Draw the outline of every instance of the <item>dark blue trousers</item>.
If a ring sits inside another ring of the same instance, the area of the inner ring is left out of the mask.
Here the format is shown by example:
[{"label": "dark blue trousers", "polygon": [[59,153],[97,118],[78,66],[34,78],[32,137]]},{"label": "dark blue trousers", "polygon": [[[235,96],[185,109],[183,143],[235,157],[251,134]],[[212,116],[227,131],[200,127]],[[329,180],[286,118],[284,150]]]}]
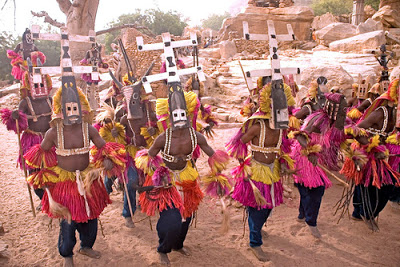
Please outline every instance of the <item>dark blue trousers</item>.
[{"label": "dark blue trousers", "polygon": [[261,230],[272,210],[273,209],[263,209],[259,210],[256,208],[251,207],[247,207],[248,216],[248,220],[250,236],[250,246],[253,247],[261,246],[263,244]]},{"label": "dark blue trousers", "polygon": [[306,223],[310,226],[317,226],[317,220],[322,199],[325,190],[325,186],[320,186],[315,188],[311,188],[305,187],[300,184],[295,184],[298,189],[300,194],[300,198],[299,213],[298,218],[301,219],[305,218]]},{"label": "dark blue trousers", "polygon": [[34,189],[35,194],[39,197],[40,200],[42,200],[44,194],[44,190],[39,188],[38,189]]},{"label": "dark blue trousers", "polygon": [[72,221],[70,225],[66,220],[63,219],[60,224],[60,230],[58,243],[58,247],[60,255],[64,257],[73,257],[73,249],[76,243],[76,239],[75,232],[77,230],[79,234],[80,240],[81,240],[80,245],[81,248],[92,248],[94,244],[96,239],[98,226],[97,223],[97,219],[90,220],[86,223],[79,223]]},{"label": "dark blue trousers", "polygon": [[352,214],[353,217],[360,218],[362,216],[368,219],[377,217],[386,205],[390,197],[394,196],[393,195],[394,185],[382,185],[380,189],[371,185],[371,186],[366,187],[362,185],[356,185],[354,191],[353,200],[353,204],[354,210]]},{"label": "dark blue trousers", "polygon": [[[128,196],[130,200],[132,207],[132,212],[135,213],[136,209],[136,191],[133,186],[138,180],[138,174],[136,169],[132,166],[130,166],[127,173],[128,179],[127,187],[128,189]],[[131,217],[131,215],[130,211],[127,197],[124,189],[124,202],[122,214],[123,217]],[[109,178],[106,176],[104,180],[104,182],[106,189],[109,195],[113,190],[112,187],[113,182],[116,178]]]},{"label": "dark blue trousers", "polygon": [[182,222],[182,218],[180,213],[178,209],[174,208],[170,208],[161,212],[160,217],[157,223],[157,230],[159,238],[159,245],[156,251],[163,253],[169,253],[172,249],[177,250],[183,248],[183,244],[185,240],[189,227],[192,217],[186,218],[186,222]]}]

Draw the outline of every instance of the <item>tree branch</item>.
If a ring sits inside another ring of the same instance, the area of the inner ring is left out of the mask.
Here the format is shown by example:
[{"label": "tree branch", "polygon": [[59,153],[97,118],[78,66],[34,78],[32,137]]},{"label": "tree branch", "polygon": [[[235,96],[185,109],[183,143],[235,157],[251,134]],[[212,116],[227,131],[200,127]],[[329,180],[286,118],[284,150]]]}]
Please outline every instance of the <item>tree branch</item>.
[{"label": "tree branch", "polygon": [[65,26],[65,24],[57,21],[51,18],[46,11],[36,12],[31,11],[32,15],[38,17],[45,17],[44,23],[45,22],[46,22],[53,26],[60,28],[64,26]]},{"label": "tree branch", "polygon": [[140,30],[145,30],[147,35],[152,36],[150,37],[155,37],[155,36],[151,31],[150,29],[144,26],[142,26],[135,24],[123,24],[125,25],[121,25],[109,28],[110,29],[101,30],[96,32],[96,36],[100,35],[117,30],[119,30],[125,28],[134,28]]},{"label": "tree branch", "polygon": [[68,15],[68,12],[72,4],[70,1],[71,0],[56,0],[59,5],[61,11],[66,15]]}]

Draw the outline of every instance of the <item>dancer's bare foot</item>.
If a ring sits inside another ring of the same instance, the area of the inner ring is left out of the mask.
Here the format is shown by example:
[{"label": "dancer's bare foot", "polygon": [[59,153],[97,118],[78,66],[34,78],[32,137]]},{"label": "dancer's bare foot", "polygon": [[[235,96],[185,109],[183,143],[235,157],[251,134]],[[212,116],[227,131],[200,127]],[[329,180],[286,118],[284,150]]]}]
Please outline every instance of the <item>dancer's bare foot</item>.
[{"label": "dancer's bare foot", "polygon": [[73,258],[74,257],[65,257],[64,260],[64,265],[62,266],[67,267],[74,267]]},{"label": "dancer's bare foot", "polygon": [[258,247],[250,247],[251,250],[258,260],[262,262],[267,262],[268,260],[266,253],[264,252],[260,246],[256,246]]},{"label": "dancer's bare foot", "polygon": [[315,226],[309,226],[309,228],[311,232],[311,233],[315,238],[320,239],[322,237],[317,227]]},{"label": "dancer's bare foot", "polygon": [[92,249],[93,248],[81,248],[79,251],[80,254],[87,256],[91,258],[99,259],[101,257],[101,253]]},{"label": "dancer's bare foot", "polygon": [[132,217],[126,217],[125,220],[125,226],[128,228],[135,228],[135,226],[132,220]]},{"label": "dancer's bare foot", "polygon": [[170,266],[170,261],[167,254],[165,253],[158,252],[159,256],[160,262],[161,265]]},{"label": "dancer's bare foot", "polygon": [[190,256],[191,254],[189,250],[187,248],[183,247],[180,249],[176,249],[178,250],[172,249],[175,251],[180,253],[185,256]]}]

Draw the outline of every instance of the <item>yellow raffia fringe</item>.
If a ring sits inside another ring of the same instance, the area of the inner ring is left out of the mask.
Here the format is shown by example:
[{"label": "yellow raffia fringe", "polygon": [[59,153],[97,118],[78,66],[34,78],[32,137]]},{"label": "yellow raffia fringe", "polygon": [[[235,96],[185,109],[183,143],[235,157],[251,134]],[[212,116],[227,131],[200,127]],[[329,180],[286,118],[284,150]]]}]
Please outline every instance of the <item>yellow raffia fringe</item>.
[{"label": "yellow raffia fringe", "polygon": [[[99,133],[102,138],[107,142],[116,142],[123,145],[126,145],[126,141],[125,130],[124,126],[119,123],[115,123],[114,125],[111,123],[106,123],[101,129],[100,127]],[[112,129],[116,129],[118,135],[115,139],[113,136],[111,132]]]},{"label": "yellow raffia fringe", "polygon": [[138,149],[137,147],[131,144],[127,145],[125,147],[127,153],[133,158],[135,158],[136,152],[137,154]]},{"label": "yellow raffia fringe", "polygon": [[[133,82],[129,81],[128,73],[127,73],[123,76],[122,81],[124,85],[131,85],[132,83]],[[132,72],[129,73],[132,75]]]},{"label": "yellow raffia fringe", "polygon": [[252,180],[257,182],[261,182],[265,184],[270,185],[273,183],[278,182],[280,179],[280,164],[278,159],[276,159],[275,158],[273,171],[266,165],[258,162],[254,160],[251,161],[251,178]]},{"label": "yellow raffia fringe", "polygon": [[347,117],[351,118],[352,119],[358,119],[364,114],[356,108],[354,108],[347,113]]},{"label": "yellow raffia fringe", "polygon": [[344,131],[346,135],[352,135],[353,137],[362,136],[366,136],[368,135],[366,131],[364,130],[366,129],[361,128],[357,128],[358,133],[356,132],[355,131],[353,127],[347,127],[349,128],[345,128]]},{"label": "yellow raffia fringe", "polygon": [[386,140],[386,143],[397,145],[400,145],[400,139],[397,138],[398,134],[396,133],[392,133],[394,134],[389,135]]},{"label": "yellow raffia fringe", "polygon": [[190,161],[189,161],[184,169],[179,171],[174,171],[170,170],[172,174],[173,183],[174,185],[177,178],[178,175],[180,182],[190,181],[194,181],[199,178],[199,175],[196,169],[194,169]]},{"label": "yellow raffia fringe", "polygon": [[295,116],[291,115],[290,117],[289,115],[289,127],[295,129],[300,129],[300,122]]},{"label": "yellow raffia fringe", "polygon": [[393,80],[388,89],[389,95],[390,97],[396,105],[398,102],[398,91],[399,83],[399,79],[394,79],[396,80]]},{"label": "yellow raffia fringe", "polygon": [[[54,166],[49,168],[48,169],[57,173],[58,177],[54,176],[49,177],[49,181],[47,182],[53,183],[69,181],[75,182],[76,180],[76,174],[75,172],[71,172],[63,169],[58,166]],[[84,170],[79,172],[82,178],[83,181],[87,173],[93,168],[91,164]]]},{"label": "yellow raffia fringe", "polygon": [[[53,113],[56,114],[61,114],[62,112],[61,105],[62,87],[60,87],[54,95],[53,98]],[[77,89],[81,103],[81,107],[82,111],[86,111],[90,113],[91,111],[91,109],[88,101],[87,98],[78,87]]]},{"label": "yellow raffia fringe", "polygon": [[156,138],[160,133],[161,132],[157,129],[159,128],[154,128],[156,131],[156,133],[152,136],[149,134],[148,129],[147,127],[142,127],[141,130],[140,135],[142,135],[145,139],[146,140],[147,148],[151,147],[154,142]]},{"label": "yellow raffia fringe", "polygon": [[290,169],[294,169],[294,161],[290,156],[289,154],[285,153],[284,153],[279,157],[282,159],[286,161]]},{"label": "yellow raffia fringe", "polygon": [[380,142],[380,138],[379,135],[376,135],[369,139],[370,142],[367,147],[366,151],[369,152],[374,148],[378,146],[379,146]]},{"label": "yellow raffia fringe", "polygon": [[47,172],[42,176],[41,181],[39,181],[35,179],[36,177],[35,173],[27,177],[27,181],[28,183],[34,185],[32,186],[40,187],[44,184],[51,183],[56,183],[59,179],[57,176]]},{"label": "yellow raffia fringe", "polygon": [[232,188],[232,187],[227,178],[228,177],[226,177],[222,175],[209,175],[204,177],[203,176],[202,181],[203,183],[206,187],[213,182],[217,182],[222,185],[220,186],[227,187],[230,189]]},{"label": "yellow raffia fringe", "polygon": [[314,99],[316,97],[318,89],[318,84],[316,80],[313,80],[310,84],[310,86],[308,90],[307,97],[307,98],[312,99]]},{"label": "yellow raffia fringe", "polygon": [[297,135],[302,135],[306,138],[307,142],[309,142],[309,138],[307,134],[301,131],[292,131],[288,134],[288,138],[291,139],[295,139]]},{"label": "yellow raffia fringe", "polygon": [[[266,116],[266,118],[271,118],[271,101],[272,103],[271,96],[271,83],[267,84],[267,86],[266,84],[260,92],[259,98],[260,110],[264,112]],[[288,85],[284,84],[284,91],[286,98],[288,107],[289,106],[293,106],[295,105],[295,101],[293,97],[291,92],[291,88]]]},{"label": "yellow raffia fringe", "polygon": [[368,159],[366,155],[361,152],[361,151],[357,149],[350,148],[342,151],[345,157],[351,159],[355,160],[356,159],[363,165],[365,165],[367,163]]},{"label": "yellow raffia fringe", "polygon": [[321,151],[322,149],[321,145],[317,144],[309,146],[308,146],[305,148],[301,149],[301,153],[303,156],[307,156],[312,153],[317,153]]}]

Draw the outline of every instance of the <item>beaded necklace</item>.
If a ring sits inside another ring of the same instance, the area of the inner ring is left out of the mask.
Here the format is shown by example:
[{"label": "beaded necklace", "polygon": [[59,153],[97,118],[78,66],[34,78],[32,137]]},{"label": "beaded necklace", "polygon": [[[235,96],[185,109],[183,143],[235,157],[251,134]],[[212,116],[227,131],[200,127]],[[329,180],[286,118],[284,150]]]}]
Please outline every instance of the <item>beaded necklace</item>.
[{"label": "beaded necklace", "polygon": [[380,130],[373,128],[369,127],[366,131],[367,132],[374,135],[378,134],[378,135],[382,136],[386,136],[389,134],[387,133],[386,133],[388,122],[389,119],[387,107],[383,106],[382,106],[377,109],[382,109],[384,113],[384,117],[383,126]]},{"label": "beaded necklace", "polygon": [[259,140],[259,144],[258,146],[253,144],[250,145],[253,155],[255,154],[253,152],[258,152],[263,153],[266,158],[266,154],[277,153],[279,153],[282,142],[282,136],[283,132],[280,128],[279,133],[279,139],[277,145],[274,147],[265,147],[264,145],[266,138],[266,128],[265,121],[263,120],[258,120],[261,126],[260,136]]},{"label": "beaded necklace", "polygon": [[77,148],[65,149],[64,142],[64,135],[63,128],[61,125],[61,123],[57,124],[57,141],[56,154],[60,156],[68,156],[85,154],[89,152],[90,150],[88,123],[84,122],[82,124],[82,130],[83,136],[84,146],[80,148]]},{"label": "beaded necklace", "polygon": [[[163,159],[168,162],[174,163],[178,162],[178,158],[172,155],[170,155],[170,151],[172,136],[172,129],[168,128],[165,133],[166,137],[166,139],[164,149],[161,153]],[[197,145],[197,137],[195,131],[192,126],[191,128],[190,126],[189,130],[191,141],[192,146],[192,150],[190,154],[186,155],[183,159],[184,161],[188,161],[192,159],[192,156]]]}]

